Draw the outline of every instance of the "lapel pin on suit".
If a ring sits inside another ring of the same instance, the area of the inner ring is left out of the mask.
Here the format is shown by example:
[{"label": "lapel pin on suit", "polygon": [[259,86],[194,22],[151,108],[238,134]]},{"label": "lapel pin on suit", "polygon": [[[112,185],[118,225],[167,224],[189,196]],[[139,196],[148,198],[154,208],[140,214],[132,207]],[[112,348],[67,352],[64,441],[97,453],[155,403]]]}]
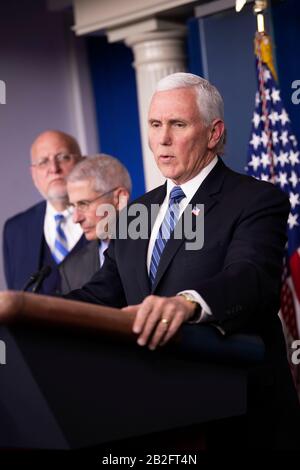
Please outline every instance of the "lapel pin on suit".
[{"label": "lapel pin on suit", "polygon": [[198,216],[200,212],[200,208],[196,207],[198,206],[193,206],[195,207],[192,209],[192,214],[196,216]]}]

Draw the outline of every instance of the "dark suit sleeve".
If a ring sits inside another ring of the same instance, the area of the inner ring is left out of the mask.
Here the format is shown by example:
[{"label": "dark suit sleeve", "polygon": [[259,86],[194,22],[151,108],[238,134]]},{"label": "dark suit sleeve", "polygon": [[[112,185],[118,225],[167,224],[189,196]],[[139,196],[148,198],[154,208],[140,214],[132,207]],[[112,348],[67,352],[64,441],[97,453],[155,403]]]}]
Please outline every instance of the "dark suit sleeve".
[{"label": "dark suit sleeve", "polygon": [[221,271],[209,279],[199,282],[198,289],[199,293],[211,308],[214,320],[220,325],[225,327],[225,331],[231,332],[239,329],[250,322],[257,321],[261,323],[266,312],[277,313],[279,309],[280,289],[284,250],[287,238],[286,233],[286,223],[290,207],[288,197],[279,190],[267,184],[263,191],[259,191],[254,197],[250,198],[247,206],[241,214],[234,230],[231,243],[228,247],[223,267]]},{"label": "dark suit sleeve", "polygon": [[115,257],[114,240],[111,241],[105,255],[105,261],[103,267],[98,271],[96,273],[88,283],[84,285],[81,289],[75,290],[64,296],[64,298],[74,300],[104,305],[119,308],[121,308],[127,305],[126,297],[119,274]]},{"label": "dark suit sleeve", "polygon": [[13,289],[13,262],[11,254],[11,240],[9,226],[9,222],[6,222],[4,226],[3,235],[3,253],[4,271],[6,282],[8,289]]}]

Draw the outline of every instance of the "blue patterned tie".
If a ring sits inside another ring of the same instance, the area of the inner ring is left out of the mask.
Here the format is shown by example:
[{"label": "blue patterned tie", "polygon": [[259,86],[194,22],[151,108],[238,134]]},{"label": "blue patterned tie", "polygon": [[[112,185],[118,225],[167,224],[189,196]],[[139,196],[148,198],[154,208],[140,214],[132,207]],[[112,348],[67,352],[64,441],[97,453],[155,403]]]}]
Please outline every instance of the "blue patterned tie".
[{"label": "blue patterned tie", "polygon": [[65,217],[61,214],[57,214],[53,217],[55,218],[56,228],[56,234],[54,252],[52,253],[55,260],[57,264],[61,263],[65,257],[69,253],[66,235],[65,234],[62,228],[62,224],[65,219]]},{"label": "blue patterned tie", "polygon": [[152,286],[153,285],[157,272],[160,259],[166,244],[170,237],[173,231],[178,220],[180,211],[179,204],[181,200],[186,196],[180,186],[175,186],[171,191],[170,195],[168,208],[158,233],[153,250],[151,259],[149,275]]}]

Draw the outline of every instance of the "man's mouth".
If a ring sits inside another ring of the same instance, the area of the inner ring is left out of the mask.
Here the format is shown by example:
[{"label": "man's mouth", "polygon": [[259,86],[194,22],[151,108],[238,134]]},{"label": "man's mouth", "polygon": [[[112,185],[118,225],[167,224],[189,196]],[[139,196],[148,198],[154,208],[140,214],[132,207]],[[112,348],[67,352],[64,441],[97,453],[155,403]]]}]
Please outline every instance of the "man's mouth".
[{"label": "man's mouth", "polygon": [[159,155],[159,160],[162,162],[168,163],[172,161],[172,160],[176,158],[175,157],[174,155]]},{"label": "man's mouth", "polygon": [[56,178],[50,181],[52,182],[49,183],[60,182],[65,182],[65,179],[61,177],[57,178]]}]

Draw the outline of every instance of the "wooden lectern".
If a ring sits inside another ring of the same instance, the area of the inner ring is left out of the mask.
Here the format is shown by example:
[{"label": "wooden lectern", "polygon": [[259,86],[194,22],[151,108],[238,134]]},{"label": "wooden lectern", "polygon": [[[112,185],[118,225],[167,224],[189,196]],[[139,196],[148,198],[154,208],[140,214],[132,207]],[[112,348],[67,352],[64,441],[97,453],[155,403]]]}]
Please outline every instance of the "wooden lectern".
[{"label": "wooden lectern", "polygon": [[257,363],[263,359],[264,347],[260,338],[241,335],[225,338],[216,330],[209,326],[199,325],[185,325],[171,344],[153,352],[137,345],[135,336],[131,332],[134,316],[119,310],[83,303],[27,293],[8,291],[0,294],[0,339],[6,344],[6,365],[0,365],[1,380],[0,397],[0,448],[60,449],[81,448],[125,442],[137,442],[143,436],[154,436],[158,433],[196,426],[204,426],[247,415],[247,373],[249,365]]}]

